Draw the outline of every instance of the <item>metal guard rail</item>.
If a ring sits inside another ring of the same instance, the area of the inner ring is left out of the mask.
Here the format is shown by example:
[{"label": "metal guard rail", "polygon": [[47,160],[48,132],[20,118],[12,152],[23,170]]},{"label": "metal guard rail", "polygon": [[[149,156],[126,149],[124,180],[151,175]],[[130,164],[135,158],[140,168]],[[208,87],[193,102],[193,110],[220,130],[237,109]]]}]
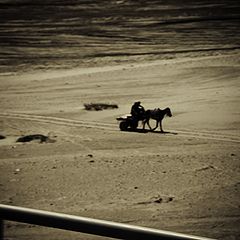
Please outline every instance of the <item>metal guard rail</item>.
[{"label": "metal guard rail", "polygon": [[131,225],[102,220],[95,219],[65,214],[33,209],[14,206],[0,204],[0,231],[1,229],[0,238],[1,240],[3,239],[4,231],[4,220],[14,221],[18,222],[38,225],[47,227],[51,227],[61,229],[79,232],[101,236],[120,239],[137,240],[160,240],[165,239],[180,240],[210,240],[210,238],[201,237],[167,231],[158,230],[144,227],[140,227]]}]

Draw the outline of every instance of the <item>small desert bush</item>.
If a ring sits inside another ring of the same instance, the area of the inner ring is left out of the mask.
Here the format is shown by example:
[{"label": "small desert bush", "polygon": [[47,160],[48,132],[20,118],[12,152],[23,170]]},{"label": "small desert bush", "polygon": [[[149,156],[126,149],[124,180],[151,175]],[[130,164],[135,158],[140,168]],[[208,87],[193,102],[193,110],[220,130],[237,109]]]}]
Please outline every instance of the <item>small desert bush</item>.
[{"label": "small desert bush", "polygon": [[85,109],[88,110],[93,111],[91,110],[97,111],[101,111],[107,109],[114,109],[118,108],[118,105],[114,104],[98,103],[92,103],[88,104],[84,104]]}]

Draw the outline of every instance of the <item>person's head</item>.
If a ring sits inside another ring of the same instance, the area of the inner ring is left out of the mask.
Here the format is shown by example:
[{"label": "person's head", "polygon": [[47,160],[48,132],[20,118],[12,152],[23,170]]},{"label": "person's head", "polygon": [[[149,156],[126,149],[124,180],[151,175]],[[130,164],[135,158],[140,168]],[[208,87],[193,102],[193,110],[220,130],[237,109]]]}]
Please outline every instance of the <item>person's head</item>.
[{"label": "person's head", "polygon": [[139,106],[141,103],[142,102],[138,101],[133,104]]}]

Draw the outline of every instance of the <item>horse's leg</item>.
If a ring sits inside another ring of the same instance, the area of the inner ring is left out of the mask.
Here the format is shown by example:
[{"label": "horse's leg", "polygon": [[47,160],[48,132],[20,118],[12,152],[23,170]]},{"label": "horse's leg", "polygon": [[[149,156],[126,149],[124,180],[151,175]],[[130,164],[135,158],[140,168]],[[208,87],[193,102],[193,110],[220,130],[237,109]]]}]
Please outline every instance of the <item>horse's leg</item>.
[{"label": "horse's leg", "polygon": [[162,126],[162,121],[160,121],[160,129],[162,133],[164,132]]},{"label": "horse's leg", "polygon": [[146,118],[142,121],[143,127],[143,131],[145,128],[146,122],[149,127],[149,122],[148,124],[149,120],[150,119]]},{"label": "horse's leg", "polygon": [[142,123],[143,128],[141,129],[145,130],[145,126],[146,122],[147,121],[143,120]]},{"label": "horse's leg", "polygon": [[153,130],[150,125],[149,120],[148,118],[147,124],[150,130]]},{"label": "horse's leg", "polygon": [[158,121],[156,119],[156,124],[155,128],[151,129],[154,131],[156,128],[157,130],[158,125]]},{"label": "horse's leg", "polygon": [[147,118],[143,120],[143,131],[145,128],[146,122],[148,126],[151,131],[152,129],[149,123],[150,118]]}]

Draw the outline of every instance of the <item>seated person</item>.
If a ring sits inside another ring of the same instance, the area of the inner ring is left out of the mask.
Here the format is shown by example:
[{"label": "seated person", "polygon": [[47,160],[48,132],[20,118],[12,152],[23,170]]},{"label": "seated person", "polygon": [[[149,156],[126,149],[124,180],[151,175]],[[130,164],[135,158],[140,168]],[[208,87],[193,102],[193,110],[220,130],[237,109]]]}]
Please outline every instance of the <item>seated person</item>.
[{"label": "seated person", "polygon": [[141,102],[139,101],[137,102],[136,102],[132,105],[131,110],[131,115],[138,120],[143,120],[144,118],[144,116],[145,110],[143,106],[141,106]]}]

